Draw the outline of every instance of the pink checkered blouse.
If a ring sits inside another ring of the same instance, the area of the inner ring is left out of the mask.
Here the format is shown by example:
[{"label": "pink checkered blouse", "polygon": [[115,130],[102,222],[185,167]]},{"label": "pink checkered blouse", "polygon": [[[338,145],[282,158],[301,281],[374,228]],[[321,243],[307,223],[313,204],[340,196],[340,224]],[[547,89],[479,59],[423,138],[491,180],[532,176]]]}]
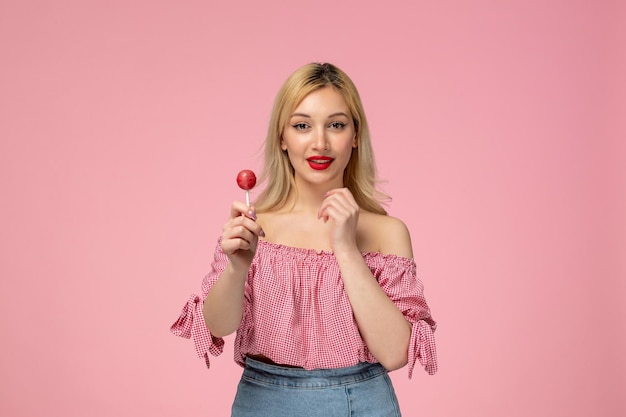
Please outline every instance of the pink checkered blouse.
[{"label": "pink checkered blouse", "polygon": [[[260,240],[245,284],[244,313],[234,341],[234,361],[243,367],[246,355],[263,355],[275,363],[313,369],[348,367],[361,362],[377,362],[361,338],[343,283],[338,264],[332,252],[296,248]],[[416,265],[412,259],[378,252],[365,252],[363,258],[381,287],[413,326],[408,355],[408,375],[410,379],[417,359],[429,374],[437,372],[437,365],[434,333],[436,326],[423,294],[423,285],[416,275]],[[224,339],[212,336],[205,323],[202,311],[204,299],[227,265],[228,260],[218,240],[211,269],[202,282],[201,296],[192,294],[171,330],[177,336],[192,338],[198,355],[210,366],[208,353],[217,356],[223,352]]]}]

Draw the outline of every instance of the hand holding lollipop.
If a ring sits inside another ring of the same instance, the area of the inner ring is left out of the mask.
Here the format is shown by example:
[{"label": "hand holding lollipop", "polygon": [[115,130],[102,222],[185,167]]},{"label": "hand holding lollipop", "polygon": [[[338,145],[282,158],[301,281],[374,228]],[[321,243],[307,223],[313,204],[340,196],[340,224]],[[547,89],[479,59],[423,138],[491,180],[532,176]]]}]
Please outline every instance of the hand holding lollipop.
[{"label": "hand holding lollipop", "polygon": [[250,201],[249,192],[256,184],[256,177],[253,171],[245,169],[239,172],[237,176],[237,183],[240,188],[246,191],[246,204],[250,207]]}]

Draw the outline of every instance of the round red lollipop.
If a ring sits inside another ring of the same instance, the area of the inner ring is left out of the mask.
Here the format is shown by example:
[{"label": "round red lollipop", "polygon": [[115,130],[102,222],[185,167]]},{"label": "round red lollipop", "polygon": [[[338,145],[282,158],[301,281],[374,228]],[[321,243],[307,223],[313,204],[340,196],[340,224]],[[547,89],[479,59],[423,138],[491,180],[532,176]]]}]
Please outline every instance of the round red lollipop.
[{"label": "round red lollipop", "polygon": [[239,172],[237,176],[237,183],[240,188],[247,191],[252,189],[256,184],[256,177],[253,171],[245,169]]},{"label": "round red lollipop", "polygon": [[240,188],[246,191],[246,202],[249,207],[250,205],[249,192],[256,184],[256,177],[253,171],[247,169],[239,172],[237,176],[237,183]]}]

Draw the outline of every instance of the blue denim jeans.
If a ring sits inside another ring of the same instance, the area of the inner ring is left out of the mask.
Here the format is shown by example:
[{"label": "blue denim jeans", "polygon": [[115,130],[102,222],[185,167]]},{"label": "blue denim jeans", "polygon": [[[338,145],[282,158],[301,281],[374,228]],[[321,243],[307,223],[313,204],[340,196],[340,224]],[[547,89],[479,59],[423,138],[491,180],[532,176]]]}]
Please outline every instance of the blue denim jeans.
[{"label": "blue denim jeans", "polygon": [[356,417],[396,417],[401,416],[397,399],[390,379],[384,367],[379,364],[361,363],[351,367],[335,369],[324,369],[308,371],[300,368],[290,368],[267,364],[248,358],[245,367],[232,408],[232,417]]}]

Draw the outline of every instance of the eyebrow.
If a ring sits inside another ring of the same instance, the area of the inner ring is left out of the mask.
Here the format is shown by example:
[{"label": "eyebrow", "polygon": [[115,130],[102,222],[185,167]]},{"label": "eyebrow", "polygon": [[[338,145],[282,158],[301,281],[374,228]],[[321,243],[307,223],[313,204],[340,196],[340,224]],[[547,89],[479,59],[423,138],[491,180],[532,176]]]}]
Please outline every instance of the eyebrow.
[{"label": "eyebrow", "polygon": [[[328,118],[331,118],[339,116],[343,116],[347,118],[349,118],[349,117],[346,113],[342,112],[337,112],[328,116]],[[307,114],[303,113],[295,113],[290,116],[291,118],[296,117],[300,117],[311,118],[311,116]]]}]

